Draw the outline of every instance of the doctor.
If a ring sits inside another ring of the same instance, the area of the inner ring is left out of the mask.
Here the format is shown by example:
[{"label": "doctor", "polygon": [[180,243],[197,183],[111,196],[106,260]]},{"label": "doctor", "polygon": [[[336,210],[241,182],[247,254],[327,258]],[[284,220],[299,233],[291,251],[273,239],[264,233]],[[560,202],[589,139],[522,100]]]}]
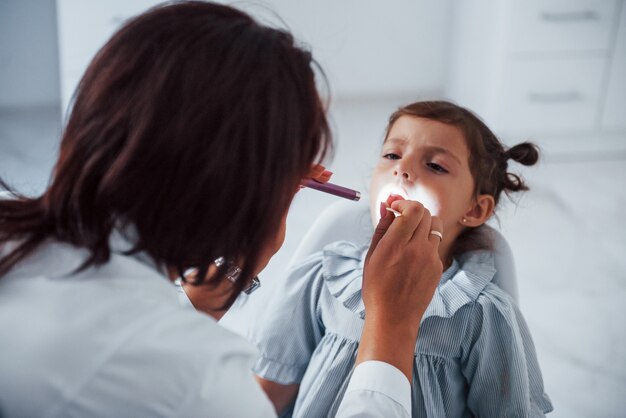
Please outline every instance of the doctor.
[{"label": "doctor", "polygon": [[[259,25],[246,14],[226,6],[201,2],[185,2],[158,7],[126,23],[95,56],[79,84],[48,189],[35,199],[14,194],[0,203],[0,417],[159,417],[275,417],[273,407],[249,371],[256,352],[247,342],[216,324],[241,291],[251,291],[256,275],[283,243],[287,210],[302,177],[329,178],[321,169],[310,170],[332,147],[325,112],[317,91],[310,54],[296,46],[290,34]],[[344,417],[411,416],[410,385],[414,345],[421,317],[432,296],[442,269],[437,253],[439,238],[428,232],[441,229],[441,223],[415,202],[395,201],[391,204],[403,217],[383,216],[365,268],[364,298],[367,314],[357,365],[338,415]],[[173,283],[177,277],[185,281],[197,311],[181,306]]]}]

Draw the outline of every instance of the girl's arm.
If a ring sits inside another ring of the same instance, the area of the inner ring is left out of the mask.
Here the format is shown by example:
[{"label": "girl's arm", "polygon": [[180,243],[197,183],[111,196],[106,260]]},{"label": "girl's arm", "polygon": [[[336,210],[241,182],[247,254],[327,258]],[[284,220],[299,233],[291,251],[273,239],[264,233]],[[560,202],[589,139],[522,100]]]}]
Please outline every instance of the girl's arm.
[{"label": "girl's arm", "polygon": [[293,402],[297,395],[300,382],[305,372],[312,354],[324,334],[324,328],[318,315],[318,300],[323,285],[322,268],[322,253],[311,256],[289,272],[286,277],[279,278],[273,289],[272,296],[266,305],[265,310],[255,321],[249,332],[249,338],[259,351],[260,356],[253,370],[261,386],[274,405],[276,411],[280,413]]},{"label": "girl's arm", "polygon": [[476,416],[487,417],[515,416],[534,417],[542,417],[552,410],[552,405],[544,390],[543,381],[531,335],[521,313],[507,295],[499,289],[494,287],[476,301],[470,317],[462,355],[462,371],[468,382],[467,406]]},{"label": "girl's arm", "polygon": [[278,415],[280,415],[296,398],[299,388],[299,384],[292,384],[284,385],[256,376],[256,379],[272,403]]}]

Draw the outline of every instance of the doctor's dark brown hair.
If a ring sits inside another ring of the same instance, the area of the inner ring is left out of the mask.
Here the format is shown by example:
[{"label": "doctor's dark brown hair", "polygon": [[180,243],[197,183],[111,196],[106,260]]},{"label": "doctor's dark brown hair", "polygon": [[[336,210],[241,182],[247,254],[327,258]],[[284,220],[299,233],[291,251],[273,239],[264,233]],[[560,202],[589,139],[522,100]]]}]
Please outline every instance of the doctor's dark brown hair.
[{"label": "doctor's dark brown hair", "polygon": [[[508,171],[508,161],[512,160],[526,166],[534,165],[538,161],[539,155],[538,147],[534,144],[529,142],[524,142],[507,149],[483,121],[469,110],[450,102],[444,101],[420,101],[401,107],[390,116],[385,139],[393,124],[402,116],[412,116],[436,121],[457,127],[464,136],[469,152],[469,166],[474,182],[474,195],[488,194],[494,197],[496,209],[503,191],[508,195],[513,192],[526,191],[528,187],[519,175],[512,173]],[[458,237],[452,249],[452,254],[459,254],[467,251],[492,248],[489,234],[482,233],[485,228],[466,228]]]},{"label": "doctor's dark brown hair", "polygon": [[[127,22],[94,57],[79,85],[61,142],[60,153],[48,188],[40,197],[32,198],[16,195],[0,202],[0,250],[5,247],[0,263],[1,277],[49,238],[87,249],[90,255],[82,267],[104,264],[110,257],[109,235],[116,226],[131,226],[138,236],[133,252],[145,251],[158,265],[183,270],[194,266],[205,272],[216,257],[244,261],[242,276],[233,289],[230,304],[248,282],[264,246],[272,241],[302,177],[332,148],[325,110],[317,91],[311,54],[297,46],[289,33],[260,25],[244,13],[227,6],[202,2],[185,2],[157,7]],[[9,241],[18,245],[7,252]]]}]

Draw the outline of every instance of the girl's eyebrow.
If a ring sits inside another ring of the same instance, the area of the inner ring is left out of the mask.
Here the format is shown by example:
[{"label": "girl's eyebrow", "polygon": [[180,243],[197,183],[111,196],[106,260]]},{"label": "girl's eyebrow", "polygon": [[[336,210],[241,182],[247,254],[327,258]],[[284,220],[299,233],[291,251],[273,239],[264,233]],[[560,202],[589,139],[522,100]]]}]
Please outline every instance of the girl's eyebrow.
[{"label": "girl's eyebrow", "polygon": [[393,137],[391,138],[387,138],[384,142],[384,143],[391,142],[398,142],[403,144],[407,142],[407,140],[406,138],[398,137]]}]

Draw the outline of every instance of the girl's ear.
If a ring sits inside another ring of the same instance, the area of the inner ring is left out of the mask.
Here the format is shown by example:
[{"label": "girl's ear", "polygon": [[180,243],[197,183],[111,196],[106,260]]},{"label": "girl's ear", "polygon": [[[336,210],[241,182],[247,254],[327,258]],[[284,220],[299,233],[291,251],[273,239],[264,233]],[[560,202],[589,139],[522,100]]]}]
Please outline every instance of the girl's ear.
[{"label": "girl's ear", "polygon": [[463,226],[472,227],[477,227],[485,223],[491,216],[494,210],[495,202],[493,196],[486,194],[477,196],[473,204],[464,215],[460,222]]}]

